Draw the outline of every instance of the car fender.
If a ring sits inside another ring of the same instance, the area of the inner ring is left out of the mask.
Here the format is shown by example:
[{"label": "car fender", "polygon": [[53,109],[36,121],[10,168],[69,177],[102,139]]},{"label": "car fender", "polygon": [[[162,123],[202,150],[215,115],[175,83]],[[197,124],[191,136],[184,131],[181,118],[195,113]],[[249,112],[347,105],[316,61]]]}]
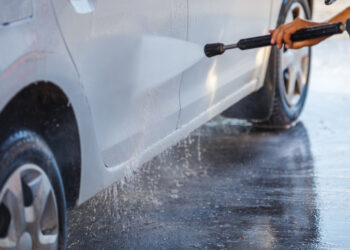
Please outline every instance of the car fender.
[{"label": "car fender", "polygon": [[103,176],[105,172],[105,167],[99,152],[90,110],[83,88],[79,81],[78,75],[74,69],[74,67],[68,56],[52,53],[33,51],[17,59],[11,66],[0,75],[0,110],[2,111],[11,100],[23,89],[32,84],[38,82],[49,82],[54,84],[62,90],[69,100],[74,112],[78,127],[81,150],[81,173],[80,188],[78,204],[86,200],[105,187],[103,183]]},{"label": "car fender", "polygon": [[103,162],[98,145],[89,105],[83,86],[80,81],[79,73],[76,68],[73,60],[62,36],[56,19],[51,0],[34,0],[33,3],[33,14],[21,16],[8,23],[0,23],[0,53],[2,57],[0,61],[0,111],[3,111],[7,104],[22,90],[32,84],[39,82],[49,82],[60,88],[68,98],[74,112],[78,127],[81,151],[81,174],[79,196],[77,202],[78,205],[85,201],[107,186],[111,184],[121,177],[121,172],[119,168],[108,171]]}]

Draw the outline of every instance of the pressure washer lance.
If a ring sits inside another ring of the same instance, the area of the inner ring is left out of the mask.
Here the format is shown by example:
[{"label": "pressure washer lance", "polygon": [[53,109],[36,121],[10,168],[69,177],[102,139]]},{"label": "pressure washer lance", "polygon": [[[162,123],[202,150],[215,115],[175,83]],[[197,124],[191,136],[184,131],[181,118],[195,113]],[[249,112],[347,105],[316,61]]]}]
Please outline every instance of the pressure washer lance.
[{"label": "pressure washer lance", "polygon": [[[226,50],[238,48],[244,50],[258,48],[267,46],[271,46],[271,41],[272,35],[266,35],[262,36],[244,39],[239,40],[239,42],[235,44],[225,45],[221,43],[217,43],[209,44],[205,45],[204,50],[206,56],[211,57],[223,54]],[[311,39],[325,37],[343,33],[345,29],[345,25],[340,22],[325,25],[317,26],[299,30],[290,37],[293,42],[302,41]],[[350,19],[348,19],[346,25],[347,30],[350,35]]]}]

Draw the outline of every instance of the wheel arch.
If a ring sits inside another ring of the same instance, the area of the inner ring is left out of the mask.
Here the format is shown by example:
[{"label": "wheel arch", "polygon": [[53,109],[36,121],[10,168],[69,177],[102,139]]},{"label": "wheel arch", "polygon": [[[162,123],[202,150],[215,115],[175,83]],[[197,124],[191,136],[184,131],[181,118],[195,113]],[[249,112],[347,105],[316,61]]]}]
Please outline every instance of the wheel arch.
[{"label": "wheel arch", "polygon": [[79,193],[81,177],[81,149],[78,125],[74,110],[66,94],[55,84],[51,82],[40,81],[28,85],[21,90],[9,101],[0,114],[0,140],[3,141],[12,133],[19,129],[28,129],[35,132],[43,138],[51,149],[59,166],[64,186],[68,207],[73,207],[79,197]]}]

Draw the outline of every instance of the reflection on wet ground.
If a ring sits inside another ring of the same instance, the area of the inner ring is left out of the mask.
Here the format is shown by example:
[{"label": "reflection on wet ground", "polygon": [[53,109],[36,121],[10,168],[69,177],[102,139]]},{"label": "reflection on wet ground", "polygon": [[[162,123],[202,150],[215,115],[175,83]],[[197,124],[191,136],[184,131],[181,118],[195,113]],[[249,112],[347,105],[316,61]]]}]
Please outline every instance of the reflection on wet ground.
[{"label": "reflection on wet ground", "polygon": [[307,131],[302,123],[287,131],[279,132],[264,132],[254,131],[251,127],[243,125],[233,125],[218,118],[193,133],[190,137],[144,166],[136,174],[121,187],[113,187],[86,204],[70,213],[70,249],[160,249],[265,248],[285,248],[289,246],[296,248],[311,248],[318,245],[320,233],[318,228],[319,214],[317,207],[317,195],[315,190],[314,167]]}]

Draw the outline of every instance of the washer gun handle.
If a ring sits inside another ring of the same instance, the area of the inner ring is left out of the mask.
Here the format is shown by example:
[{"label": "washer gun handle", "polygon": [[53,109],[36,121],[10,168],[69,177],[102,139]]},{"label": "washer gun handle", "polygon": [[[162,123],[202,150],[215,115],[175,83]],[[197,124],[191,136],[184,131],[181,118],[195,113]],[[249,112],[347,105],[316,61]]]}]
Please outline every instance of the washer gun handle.
[{"label": "washer gun handle", "polygon": [[[339,22],[338,23],[326,24],[327,25],[316,26],[304,29],[299,30],[291,36],[291,40],[294,42],[330,36],[337,34],[343,33],[345,27],[343,23]],[[244,50],[258,48],[272,45],[271,42],[272,35],[265,35],[267,36],[254,37],[252,38],[242,39],[237,43],[239,49]]]},{"label": "washer gun handle", "polygon": [[[238,48],[242,50],[258,48],[267,46],[271,46],[271,41],[272,35],[266,35],[264,36],[254,37],[252,38],[242,39],[236,44],[225,45],[221,43],[208,44],[204,46],[204,51],[207,57],[211,57],[223,54],[226,50]],[[339,21],[338,23],[326,24],[327,25],[316,26],[304,29],[299,30],[291,36],[291,40],[295,42],[298,41],[308,40],[310,39],[331,36],[337,34],[343,33],[345,29],[345,25]],[[349,18],[347,24],[347,28],[350,32],[350,20]]]}]

